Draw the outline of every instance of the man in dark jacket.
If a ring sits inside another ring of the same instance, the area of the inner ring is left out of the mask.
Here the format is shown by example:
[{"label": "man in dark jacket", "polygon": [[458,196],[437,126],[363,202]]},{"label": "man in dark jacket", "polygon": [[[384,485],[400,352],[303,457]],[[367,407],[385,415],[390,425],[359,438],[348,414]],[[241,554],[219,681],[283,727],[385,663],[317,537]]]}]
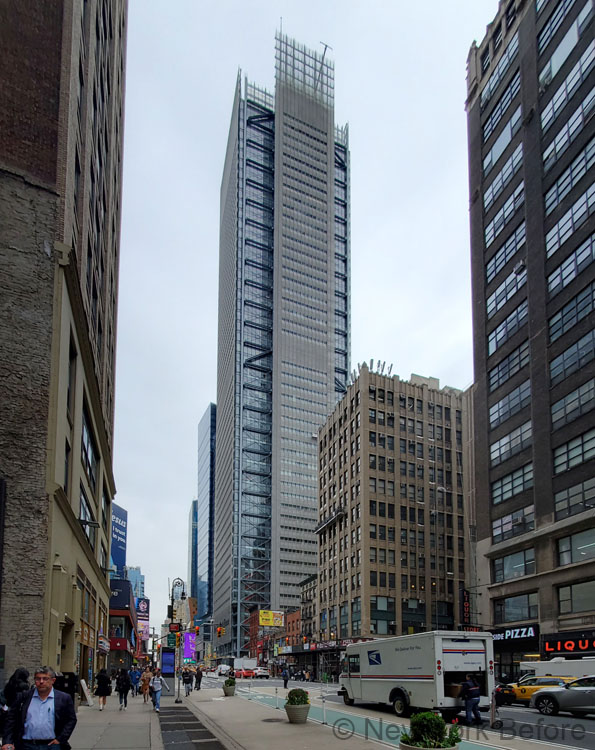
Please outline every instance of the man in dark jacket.
[{"label": "man in dark jacket", "polygon": [[474,721],[478,724],[482,723],[481,715],[479,709],[481,690],[475,678],[472,674],[466,674],[466,680],[461,687],[460,697],[464,698],[465,704],[466,718],[468,725]]},{"label": "man in dark jacket", "polygon": [[53,688],[56,677],[54,670],[48,667],[41,667],[35,671],[35,687],[26,692],[20,694],[8,714],[4,730],[2,750],[39,750],[41,742],[61,750],[70,750],[69,739],[77,723],[76,715],[72,698],[67,694]]}]

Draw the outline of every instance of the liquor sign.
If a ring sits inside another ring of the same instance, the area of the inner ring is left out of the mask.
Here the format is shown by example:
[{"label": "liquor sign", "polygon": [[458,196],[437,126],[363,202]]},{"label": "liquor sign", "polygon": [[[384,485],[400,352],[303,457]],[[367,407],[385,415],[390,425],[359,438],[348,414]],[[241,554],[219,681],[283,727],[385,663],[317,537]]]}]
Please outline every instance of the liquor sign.
[{"label": "liquor sign", "polygon": [[471,609],[470,594],[468,589],[462,588],[460,591],[460,616],[461,622],[463,626],[467,626],[471,624]]},{"label": "liquor sign", "polygon": [[584,631],[573,631],[550,634],[542,634],[541,638],[542,644],[541,652],[547,658],[556,654],[578,654],[595,653],[595,630],[586,630]]}]

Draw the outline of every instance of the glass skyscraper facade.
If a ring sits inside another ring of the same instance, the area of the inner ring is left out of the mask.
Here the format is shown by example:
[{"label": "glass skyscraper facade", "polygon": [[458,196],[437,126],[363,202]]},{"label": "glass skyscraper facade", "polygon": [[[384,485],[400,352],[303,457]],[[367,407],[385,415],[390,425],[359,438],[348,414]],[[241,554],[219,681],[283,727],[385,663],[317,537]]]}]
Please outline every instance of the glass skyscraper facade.
[{"label": "glass skyscraper facade", "polygon": [[198,426],[198,452],[197,499],[192,502],[189,521],[189,583],[190,595],[197,599],[197,615],[202,618],[212,613],[213,567],[213,543],[214,525],[213,520],[215,496],[215,448],[216,426],[216,405],[211,403],[207,408]]},{"label": "glass skyscraper facade", "polygon": [[255,608],[283,609],[300,605],[299,581],[316,571],[317,475],[317,431],[346,389],[349,368],[350,308],[349,271],[349,157],[347,128],[336,127],[334,120],[334,67],[325,52],[312,52],[281,34],[276,35],[276,85],[274,95],[238,77],[221,190],[216,491],[214,620],[226,630],[217,652],[243,654],[248,641],[248,613]]}]

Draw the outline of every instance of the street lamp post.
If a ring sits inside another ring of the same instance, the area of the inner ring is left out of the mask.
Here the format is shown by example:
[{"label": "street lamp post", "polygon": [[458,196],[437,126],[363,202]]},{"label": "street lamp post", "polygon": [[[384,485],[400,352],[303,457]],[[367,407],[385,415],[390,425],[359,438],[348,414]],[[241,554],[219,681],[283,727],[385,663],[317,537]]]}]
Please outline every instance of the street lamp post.
[{"label": "street lamp post", "polygon": [[[174,703],[182,703],[180,695],[181,682],[182,644],[182,634],[180,631],[179,643],[177,651],[177,667],[178,687],[177,696]],[[176,578],[172,581],[171,596],[171,617],[173,623],[174,603],[174,590],[177,586],[182,588],[181,597],[182,601],[186,598],[184,581],[180,578]]]}]

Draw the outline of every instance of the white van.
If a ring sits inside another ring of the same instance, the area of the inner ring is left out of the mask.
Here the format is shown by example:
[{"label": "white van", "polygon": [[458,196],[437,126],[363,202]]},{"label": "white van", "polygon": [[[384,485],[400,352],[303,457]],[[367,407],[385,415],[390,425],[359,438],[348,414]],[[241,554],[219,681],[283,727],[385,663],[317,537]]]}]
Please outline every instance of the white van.
[{"label": "white van", "polygon": [[412,708],[440,711],[449,722],[464,708],[464,703],[459,697],[461,686],[470,672],[474,675],[481,689],[480,710],[487,712],[495,685],[492,633],[470,633],[459,631],[433,631],[348,645],[341,675],[339,692],[348,706],[357,701],[392,704],[397,716],[406,716]]},{"label": "white van", "polygon": [[227,676],[231,669],[231,666],[226,664],[222,664],[218,665],[216,674],[219,676]]}]

